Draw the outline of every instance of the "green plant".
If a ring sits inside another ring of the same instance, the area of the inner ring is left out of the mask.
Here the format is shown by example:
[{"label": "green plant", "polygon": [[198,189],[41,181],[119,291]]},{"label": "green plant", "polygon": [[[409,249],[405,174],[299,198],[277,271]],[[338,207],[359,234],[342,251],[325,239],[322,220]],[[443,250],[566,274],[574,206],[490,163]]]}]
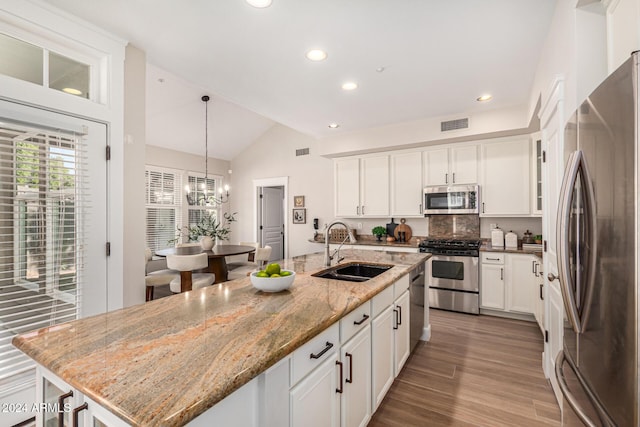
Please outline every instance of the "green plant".
[{"label": "green plant", "polygon": [[209,212],[205,211],[197,224],[192,226],[178,227],[176,238],[169,241],[169,243],[176,243],[182,238],[187,238],[189,242],[196,241],[203,236],[208,236],[214,239],[223,240],[229,240],[230,228],[230,223],[236,221],[235,215],[237,215],[237,211],[231,214],[227,213],[223,215],[224,221],[218,221],[217,216]]},{"label": "green plant", "polygon": [[373,235],[380,236],[382,236],[386,234],[386,228],[381,226],[376,226],[371,230]]}]

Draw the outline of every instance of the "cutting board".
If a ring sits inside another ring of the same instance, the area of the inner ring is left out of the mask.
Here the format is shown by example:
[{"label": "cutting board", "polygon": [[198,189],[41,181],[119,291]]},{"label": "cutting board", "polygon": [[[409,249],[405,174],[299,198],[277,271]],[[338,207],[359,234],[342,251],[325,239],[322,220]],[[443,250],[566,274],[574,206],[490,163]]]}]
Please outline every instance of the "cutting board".
[{"label": "cutting board", "polygon": [[394,231],[395,233],[395,229],[398,225],[399,224],[395,223],[393,218],[392,218],[390,223],[387,223],[386,226],[386,234],[393,237],[395,236]]},{"label": "cutting board", "polygon": [[401,220],[401,224],[396,227],[394,231],[394,236],[399,242],[400,238],[400,234],[398,233],[404,232],[405,234],[404,242],[408,242],[411,238],[412,236],[412,232],[411,227],[405,224],[406,220],[406,219],[402,218]]}]

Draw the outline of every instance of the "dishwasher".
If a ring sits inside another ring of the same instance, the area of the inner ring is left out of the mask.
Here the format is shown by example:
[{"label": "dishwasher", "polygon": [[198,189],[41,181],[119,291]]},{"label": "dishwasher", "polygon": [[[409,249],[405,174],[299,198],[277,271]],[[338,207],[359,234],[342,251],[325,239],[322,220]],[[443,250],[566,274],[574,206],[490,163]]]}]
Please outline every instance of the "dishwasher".
[{"label": "dishwasher", "polygon": [[410,275],[410,352],[414,349],[423,333],[424,324],[425,302],[425,264],[423,263],[411,270]]}]

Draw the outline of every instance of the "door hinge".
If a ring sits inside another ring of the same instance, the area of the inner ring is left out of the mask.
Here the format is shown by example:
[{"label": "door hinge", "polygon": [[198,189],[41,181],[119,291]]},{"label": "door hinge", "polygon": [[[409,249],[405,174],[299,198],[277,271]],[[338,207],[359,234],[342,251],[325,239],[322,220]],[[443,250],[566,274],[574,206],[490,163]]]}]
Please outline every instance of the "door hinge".
[{"label": "door hinge", "polygon": [[259,228],[261,230],[263,230],[263,226],[261,224]]},{"label": "door hinge", "polygon": [[107,145],[106,148],[106,159],[107,161],[111,160],[111,149],[110,145]]},{"label": "door hinge", "polygon": [[545,330],[544,336],[546,344],[547,343],[549,342],[549,334],[547,330]]},{"label": "door hinge", "polygon": [[548,241],[544,240],[543,245],[543,251],[546,252],[547,252],[547,242]]},{"label": "door hinge", "polygon": [[111,251],[110,242],[106,242],[106,256],[110,256],[111,255]]},{"label": "door hinge", "polygon": [[546,161],[546,151],[542,151],[542,162],[545,163]]}]

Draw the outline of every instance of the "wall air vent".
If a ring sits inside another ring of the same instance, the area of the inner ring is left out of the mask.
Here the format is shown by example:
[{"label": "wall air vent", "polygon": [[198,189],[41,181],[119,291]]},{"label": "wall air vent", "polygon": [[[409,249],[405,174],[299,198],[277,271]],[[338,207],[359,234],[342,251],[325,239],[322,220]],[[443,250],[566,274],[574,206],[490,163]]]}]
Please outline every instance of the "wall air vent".
[{"label": "wall air vent", "polygon": [[447,121],[445,121],[441,122],[441,132],[449,131],[454,130],[461,129],[465,129],[469,127],[468,120],[470,119],[466,118],[462,118],[464,119],[458,119]]},{"label": "wall air vent", "polygon": [[296,149],[296,156],[310,155],[309,154],[309,148],[304,148],[300,149]]}]

